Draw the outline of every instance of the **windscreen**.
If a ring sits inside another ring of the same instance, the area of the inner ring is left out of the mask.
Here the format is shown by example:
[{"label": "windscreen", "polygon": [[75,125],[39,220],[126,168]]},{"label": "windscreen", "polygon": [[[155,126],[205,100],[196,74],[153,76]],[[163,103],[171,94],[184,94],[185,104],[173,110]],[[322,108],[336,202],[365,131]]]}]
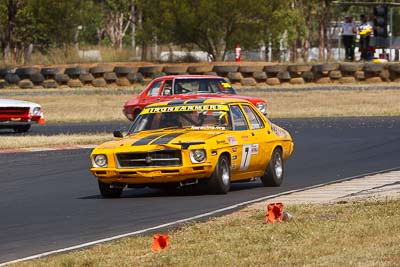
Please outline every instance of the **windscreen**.
[{"label": "windscreen", "polygon": [[227,130],[232,129],[228,105],[199,105],[197,106],[180,106],[164,107],[146,108],[136,119],[129,132],[132,133],[141,131],[162,129],[171,128],[189,128],[195,130]]}]

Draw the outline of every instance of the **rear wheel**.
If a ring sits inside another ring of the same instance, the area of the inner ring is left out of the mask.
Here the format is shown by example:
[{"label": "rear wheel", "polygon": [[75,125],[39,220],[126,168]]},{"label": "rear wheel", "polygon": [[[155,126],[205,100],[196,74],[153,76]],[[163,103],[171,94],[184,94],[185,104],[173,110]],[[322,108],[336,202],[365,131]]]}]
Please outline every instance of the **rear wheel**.
[{"label": "rear wheel", "polygon": [[222,155],[219,159],[216,167],[213,173],[210,177],[208,183],[208,188],[210,193],[221,194],[225,194],[229,191],[231,180],[230,182],[231,177],[230,172],[230,166],[228,158],[226,155]]},{"label": "rear wheel", "polygon": [[27,125],[15,126],[13,129],[15,133],[23,133],[27,132],[30,128],[30,126],[28,123]]},{"label": "rear wheel", "polygon": [[118,198],[121,196],[123,189],[124,188],[114,187],[110,184],[104,183],[99,180],[98,181],[99,189],[101,193],[101,195],[105,198]]},{"label": "rear wheel", "polygon": [[268,162],[267,170],[261,178],[261,180],[264,186],[280,186],[283,180],[284,172],[284,164],[282,156],[282,152],[280,148],[278,148],[273,151],[269,164]]}]

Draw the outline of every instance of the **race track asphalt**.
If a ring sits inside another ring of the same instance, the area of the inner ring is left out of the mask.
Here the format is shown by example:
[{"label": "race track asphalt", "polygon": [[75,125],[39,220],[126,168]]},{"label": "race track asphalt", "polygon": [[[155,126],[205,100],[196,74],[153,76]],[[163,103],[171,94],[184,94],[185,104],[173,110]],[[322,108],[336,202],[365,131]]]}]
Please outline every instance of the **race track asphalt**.
[{"label": "race track asphalt", "polygon": [[[286,165],[286,175],[283,185],[277,188],[265,188],[258,182],[234,184],[231,192],[226,195],[208,195],[198,190],[191,188],[170,193],[147,189],[125,190],[121,199],[102,199],[98,192],[96,180],[89,171],[89,150],[85,149],[26,153],[0,154],[0,241],[0,263],[44,252],[134,231],[193,216],[256,198],[305,187],[392,168],[400,167],[400,117],[377,117],[373,118],[325,118],[303,119],[275,119],[274,122],[290,131],[295,143],[295,152]],[[74,125],[48,125],[48,130],[34,126],[30,134],[37,134],[41,131],[65,132],[82,131],[88,132],[103,131],[111,131],[126,124],[120,123],[88,124]]]}]

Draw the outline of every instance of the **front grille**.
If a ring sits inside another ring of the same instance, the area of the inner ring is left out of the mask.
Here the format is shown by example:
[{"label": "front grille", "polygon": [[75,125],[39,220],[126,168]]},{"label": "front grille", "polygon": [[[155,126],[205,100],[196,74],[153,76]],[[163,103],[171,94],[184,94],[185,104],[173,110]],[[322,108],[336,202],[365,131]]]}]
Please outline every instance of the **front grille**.
[{"label": "front grille", "polygon": [[8,116],[12,116],[19,115],[19,116],[24,115],[28,115],[29,111],[29,107],[0,107],[0,115]]},{"label": "front grille", "polygon": [[156,151],[143,152],[125,153],[118,153],[117,158],[118,164],[120,168],[127,168],[148,167],[152,167],[175,166],[181,166],[182,162],[181,151],[179,150],[158,150]]}]

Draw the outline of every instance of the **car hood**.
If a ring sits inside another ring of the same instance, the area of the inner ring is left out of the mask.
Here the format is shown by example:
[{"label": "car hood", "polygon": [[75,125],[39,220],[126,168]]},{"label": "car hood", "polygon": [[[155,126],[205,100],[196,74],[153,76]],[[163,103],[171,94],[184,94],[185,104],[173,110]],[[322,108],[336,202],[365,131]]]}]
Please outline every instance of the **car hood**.
[{"label": "car hood", "polygon": [[180,129],[181,130],[173,129],[175,130],[153,131],[146,131],[135,133],[129,136],[119,139],[113,141],[107,142],[97,147],[99,149],[116,149],[125,151],[129,150],[135,151],[148,150],[151,146],[158,147],[158,146],[174,148],[178,149],[181,148],[181,144],[192,144],[198,142],[203,142],[217,136],[223,135],[225,131],[206,131],[202,130]]},{"label": "car hood", "polygon": [[6,99],[0,99],[0,107],[40,107],[40,105],[32,102],[24,101],[20,100]]}]

